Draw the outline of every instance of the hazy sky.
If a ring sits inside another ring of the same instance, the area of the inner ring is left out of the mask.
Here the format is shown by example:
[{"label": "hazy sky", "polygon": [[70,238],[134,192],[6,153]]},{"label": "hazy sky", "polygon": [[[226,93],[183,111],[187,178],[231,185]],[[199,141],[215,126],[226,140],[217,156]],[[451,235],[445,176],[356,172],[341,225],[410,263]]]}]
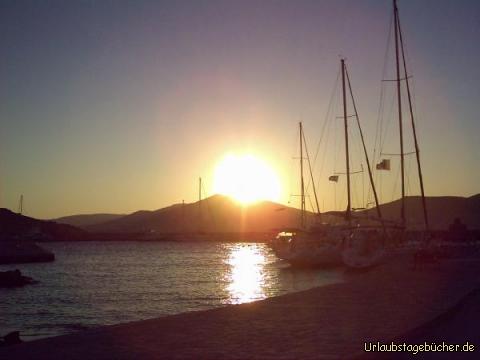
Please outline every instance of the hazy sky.
[{"label": "hazy sky", "polygon": [[[226,152],[252,152],[271,164],[280,175],[282,184],[282,202],[287,203],[297,173],[292,164],[298,120],[303,120],[311,153],[316,146],[338,72],[340,55],[346,57],[369,148],[373,147],[392,4],[387,0],[243,1],[42,1],[2,0],[0,6],[0,206],[16,209],[20,193],[25,195],[26,214],[43,218],[79,213],[103,212],[126,213],[141,209],[156,209],[176,202],[197,200],[197,177],[202,176],[209,194],[214,167]],[[415,101],[427,195],[472,195],[480,191],[479,111],[480,91],[480,2],[473,0],[399,0],[400,13],[414,85]],[[332,185],[325,181],[330,172],[325,169],[319,191],[323,209],[333,209]],[[395,194],[384,190],[384,201],[391,201]],[[396,142],[385,149],[396,151]],[[339,163],[334,166],[339,172],[343,165]]]}]

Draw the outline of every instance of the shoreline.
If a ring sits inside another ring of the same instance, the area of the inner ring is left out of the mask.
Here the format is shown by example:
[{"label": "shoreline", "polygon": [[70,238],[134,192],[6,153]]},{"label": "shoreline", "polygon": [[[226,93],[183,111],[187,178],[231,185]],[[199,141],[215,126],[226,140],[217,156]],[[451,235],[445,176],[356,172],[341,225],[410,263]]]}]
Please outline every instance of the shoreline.
[{"label": "shoreline", "polygon": [[16,265],[30,263],[34,263],[51,262],[55,260],[55,256],[52,252],[45,249],[33,242],[23,241],[0,241],[0,265]]},{"label": "shoreline", "polygon": [[334,284],[254,302],[180,314],[146,320],[101,327],[76,333],[32,341],[0,349],[0,357],[19,358],[51,358],[53,350],[56,357],[73,359],[88,358],[106,359],[111,358],[125,359],[138,358],[223,358],[227,359],[258,358],[286,359],[291,358],[335,358],[356,357],[362,355],[364,342],[373,341],[387,342],[430,322],[453,308],[472,291],[480,288],[480,281],[475,275],[480,269],[480,261],[452,261],[435,264],[424,264],[421,269],[413,269],[411,258],[400,258],[367,273],[359,274],[346,274],[346,282]]}]

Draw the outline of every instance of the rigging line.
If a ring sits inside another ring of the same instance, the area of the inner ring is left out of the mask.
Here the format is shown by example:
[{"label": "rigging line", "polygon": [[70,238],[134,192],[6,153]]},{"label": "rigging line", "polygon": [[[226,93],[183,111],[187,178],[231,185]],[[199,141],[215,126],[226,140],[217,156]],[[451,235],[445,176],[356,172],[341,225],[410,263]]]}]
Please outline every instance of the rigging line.
[{"label": "rigging line", "polygon": [[[360,166],[361,171],[359,172],[363,172],[363,162],[362,155],[361,155],[363,151],[361,141],[359,138],[358,133],[358,128],[356,132],[354,132],[358,135],[354,137],[352,137],[354,144],[356,148],[356,152],[353,154],[353,158]],[[354,130],[353,130],[351,131],[356,131]]]},{"label": "rigging line", "polygon": [[320,188],[320,182],[322,179],[324,171],[326,159],[327,152],[326,150],[330,140],[330,135],[333,121],[328,121],[328,126],[326,130],[327,131],[327,135],[325,141],[325,151],[323,151],[320,167],[318,176],[318,180],[317,184],[318,184],[317,188]]},{"label": "rigging line", "polygon": [[390,106],[389,114],[387,117],[386,126],[385,126],[381,145],[379,149],[379,151],[380,153],[383,149],[385,145],[385,143],[387,139],[387,134],[391,125],[393,121],[393,115],[395,102],[393,97],[393,95],[391,99]]},{"label": "rigging line", "polygon": [[375,136],[373,154],[373,158],[375,162],[376,156],[376,150],[378,145],[379,147],[382,141],[383,118],[383,117],[385,106],[385,85],[381,83],[380,100],[377,117],[377,122]]},{"label": "rigging line", "polygon": [[[315,201],[316,206],[318,215],[320,215],[320,210],[317,195],[315,186],[314,181],[311,164],[306,141],[304,132],[302,132],[303,142],[304,142],[305,150],[306,155],[309,169],[311,179],[311,183],[312,183]],[[307,192],[308,190],[308,183],[307,185]]]},{"label": "rigging line", "polygon": [[383,112],[384,110],[382,121],[382,127],[381,131],[379,148],[377,149],[378,153],[378,157],[377,160],[381,160],[381,156],[380,152],[382,152],[384,148],[390,128],[394,118],[393,114],[395,106],[395,102],[393,94],[388,94],[389,96],[384,98],[384,105]]},{"label": "rigging line", "polygon": [[[375,164],[380,157],[379,155],[377,160],[377,146],[381,149],[383,141],[382,140],[382,132],[383,128],[384,118],[386,91],[386,84],[380,81],[380,98],[377,115],[377,121],[375,135],[373,152],[372,159]],[[388,33],[385,50],[383,61],[383,65],[381,79],[385,78],[386,76],[388,60],[389,55],[391,46],[393,23],[394,16],[390,12],[390,18],[388,28]],[[379,171],[375,171],[375,181],[381,182],[382,178]],[[369,187],[369,194],[371,189]]]},{"label": "rigging line", "polygon": [[[423,212],[424,214],[425,227],[428,232],[429,228],[429,225],[427,209],[424,190],[424,186],[421,167],[420,156],[420,152],[418,143],[412,105],[411,95],[409,83],[407,78],[406,83],[407,93],[408,97],[409,109],[411,117],[411,123],[414,141],[416,154],[417,167],[419,178],[419,183],[421,192]],[[403,65],[405,76],[407,75],[407,71],[404,48],[403,35],[400,24],[400,21],[397,15],[398,30],[399,31],[402,54]]]},{"label": "rigging line", "polygon": [[[422,119],[421,115],[419,118],[418,114],[416,101],[415,96],[416,91],[415,90],[415,78],[412,78],[412,81],[410,82],[412,102],[414,115],[415,115],[416,123],[420,125],[422,123]],[[417,127],[417,131],[419,130]]]},{"label": "rigging line", "polygon": [[345,210],[347,206],[347,199],[346,201],[347,196],[346,191],[340,191],[340,195],[338,200],[338,210],[342,211],[346,211]]},{"label": "rigging line", "polygon": [[[373,160],[375,164],[379,161],[380,157],[377,153],[377,146],[379,152],[380,150],[382,140],[383,118],[385,110],[385,88],[382,83],[381,89],[380,100],[379,111],[377,121],[377,125],[374,144],[373,155]],[[375,170],[375,182],[381,181],[381,177],[379,177],[379,172]]]},{"label": "rigging line", "polygon": [[357,177],[353,177],[352,180],[352,189],[353,189],[352,193],[353,195],[352,208],[359,208],[364,207],[364,205],[361,200],[361,191],[359,190],[359,186],[361,189],[361,179]]},{"label": "rigging line", "polygon": [[337,208],[337,202],[336,187],[336,182],[335,182],[333,183],[332,184],[333,188],[334,186],[334,209],[336,212]]},{"label": "rigging line", "polygon": [[[336,119],[343,119],[346,117],[342,116],[336,116]],[[346,118],[351,118],[356,116],[353,114],[351,115],[347,115]]]},{"label": "rigging line", "polygon": [[[377,126],[374,144],[374,151],[373,158],[375,161],[375,145],[376,147],[378,137],[381,136],[381,132],[379,134],[379,130],[381,131],[381,123],[379,127],[379,124],[382,120],[383,107],[384,95],[384,85],[381,81],[380,88],[380,102],[378,111],[377,116]],[[388,30],[387,42],[385,50],[383,64],[382,75],[381,79],[384,79],[386,75],[388,61],[388,57],[390,49],[390,44],[392,36],[393,14],[390,14],[390,18]],[[381,143],[381,137],[378,142]]]},{"label": "rigging line", "polygon": [[363,170],[363,164],[361,164],[362,170],[362,206],[365,206],[365,182],[364,178],[365,178]]},{"label": "rigging line", "polygon": [[405,76],[401,78],[397,79],[383,79],[382,82],[394,82],[399,81],[397,80],[404,81],[405,81],[413,77],[414,76],[408,75],[410,76]]},{"label": "rigging line", "polygon": [[347,111],[346,85],[345,78],[346,72],[345,59],[343,58],[341,59],[342,77],[342,91],[343,107],[344,123],[345,145],[345,150],[346,168],[347,174],[346,178],[347,182],[347,206],[345,215],[345,219],[351,226],[351,180],[349,172],[350,172],[350,159],[348,130]]},{"label": "rigging line", "polygon": [[348,85],[352,103],[356,117],[358,128],[362,142],[364,153],[365,158],[367,165],[368,172],[371,185],[375,197],[375,201],[379,218],[382,218],[378,198],[376,191],[370,164],[364,138],[362,129],[361,127],[357,109],[353,94],[353,91],[351,85],[349,74],[347,69],[345,69],[347,80]]},{"label": "rigging line", "polygon": [[[337,166],[336,168],[337,160],[337,155],[339,151],[338,146],[339,148],[339,143],[337,140],[338,136],[337,135],[338,129],[338,125],[336,121],[333,121],[334,127],[333,125],[334,139],[333,144],[334,148],[333,159],[333,171],[336,172]],[[336,103],[337,107],[339,106]]]},{"label": "rigging line", "polygon": [[[350,175],[359,174],[364,172],[362,167],[362,170],[356,171],[350,171]],[[344,172],[335,172],[334,175],[345,175],[348,173]]]},{"label": "rigging line", "polygon": [[289,182],[289,193],[290,191],[288,203],[290,204],[292,200],[293,195],[292,194],[294,193],[293,189],[294,183],[293,185],[292,174],[294,173],[294,169],[296,166],[297,162],[294,160],[296,155],[296,149],[298,149],[298,138],[299,137],[295,136],[295,141],[294,139],[293,144],[292,151],[289,153],[294,155],[292,156],[291,157],[290,161]]},{"label": "rigging line", "polygon": [[300,176],[301,184],[300,182],[301,190],[301,223],[300,221],[301,228],[305,228],[305,198],[303,168],[303,138],[302,140],[303,127],[302,122],[299,122],[299,132],[300,154]]},{"label": "rigging line", "polygon": [[404,150],[404,143],[403,130],[404,126],[402,102],[401,84],[400,80],[401,76],[401,72],[399,56],[400,47],[399,40],[399,14],[396,0],[394,0],[393,3],[394,12],[395,32],[395,57],[396,61],[395,63],[397,84],[396,82],[397,94],[397,100],[398,116],[400,148],[401,178],[401,206],[400,208],[401,222],[403,226],[405,223],[405,181]]},{"label": "rigging line", "polygon": [[[318,188],[320,188],[320,182],[323,176],[325,165],[327,152],[327,148],[330,141],[330,136],[331,132],[332,124],[335,125],[333,119],[332,121],[333,116],[332,115],[334,111],[336,102],[336,96],[339,80],[339,74],[338,72],[335,85],[329,101],[329,107],[326,116],[325,120],[326,124],[326,127],[322,133],[322,134],[326,134],[324,142],[324,150],[322,154],[322,158],[320,164],[318,179]],[[335,139],[335,133],[334,135],[334,141]]]},{"label": "rigging line", "polygon": [[411,162],[407,160],[406,173],[406,193],[407,197],[410,193],[411,196],[413,194],[412,189],[413,185],[412,187],[410,182],[411,166]]},{"label": "rigging line", "polygon": [[[399,156],[402,154],[394,153],[385,153],[381,152],[380,154],[384,156]],[[415,154],[417,153],[414,151],[410,151],[412,152],[404,152],[403,155],[405,156]]]},{"label": "rigging line", "polygon": [[381,176],[380,171],[376,171],[377,176],[378,174],[377,179],[380,179],[377,182],[379,189],[379,199],[383,199],[383,180]]},{"label": "rigging line", "polygon": [[[394,103],[394,98],[393,93],[390,87],[385,86],[385,90],[384,94],[383,103],[381,124],[380,133],[380,137],[377,151],[380,152],[383,148],[390,124],[391,120],[392,122]],[[377,155],[380,156],[380,154]]]},{"label": "rigging line", "polygon": [[335,98],[336,90],[338,86],[340,74],[340,70],[337,74],[337,75],[333,90],[330,96],[329,103],[327,109],[327,111],[322,127],[320,138],[317,145],[315,154],[313,162],[314,164],[313,170],[315,167],[319,152],[324,136],[325,136],[327,123],[329,122],[330,115],[332,111],[334,99]]},{"label": "rigging line", "polygon": [[358,193],[356,190],[357,186],[357,182],[355,178],[356,177],[352,177],[351,181],[352,183],[352,187],[353,191],[351,192],[353,193],[352,200],[352,205],[351,203],[352,209],[355,207],[354,204],[358,204]]},{"label": "rigging line", "polygon": [[[407,85],[411,90],[411,98],[413,106],[413,112],[415,115],[416,123],[419,124],[419,119],[417,110],[416,106],[415,95],[416,91],[415,90],[415,77],[411,75],[411,81],[409,81]],[[411,59],[409,55],[408,48],[406,45],[406,42],[403,37],[403,32],[401,28],[400,29],[400,39],[402,46],[402,50],[407,61],[406,62],[404,58],[404,64],[405,74],[406,72],[406,63],[412,64],[410,63],[412,63]]]},{"label": "rigging line", "polygon": [[[309,203],[312,210],[315,211],[315,208],[312,202],[311,197],[308,197]],[[308,217],[307,218],[308,220]]]},{"label": "rigging line", "polygon": [[398,165],[397,171],[396,173],[393,187],[390,201],[393,201],[397,188],[399,180],[399,175],[401,166],[400,162]]},{"label": "rigging line", "polygon": [[332,110],[332,106],[334,99],[339,80],[340,72],[338,72],[334,87],[330,97],[326,115],[323,123],[320,138],[318,142],[315,154],[314,160],[314,164],[315,164],[317,159],[320,148],[322,141],[323,138],[325,134],[325,130],[330,114]]}]

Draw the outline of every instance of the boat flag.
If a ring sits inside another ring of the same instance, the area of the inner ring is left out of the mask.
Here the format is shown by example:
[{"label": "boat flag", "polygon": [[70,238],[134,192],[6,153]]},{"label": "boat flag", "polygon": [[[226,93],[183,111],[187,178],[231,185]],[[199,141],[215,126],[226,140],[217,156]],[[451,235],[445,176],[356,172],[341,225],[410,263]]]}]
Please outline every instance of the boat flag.
[{"label": "boat flag", "polygon": [[376,164],[376,169],[379,170],[390,170],[390,159],[382,159],[382,161],[380,163]]},{"label": "boat flag", "polygon": [[339,176],[337,175],[333,175],[328,177],[329,181],[338,182],[338,180]]}]

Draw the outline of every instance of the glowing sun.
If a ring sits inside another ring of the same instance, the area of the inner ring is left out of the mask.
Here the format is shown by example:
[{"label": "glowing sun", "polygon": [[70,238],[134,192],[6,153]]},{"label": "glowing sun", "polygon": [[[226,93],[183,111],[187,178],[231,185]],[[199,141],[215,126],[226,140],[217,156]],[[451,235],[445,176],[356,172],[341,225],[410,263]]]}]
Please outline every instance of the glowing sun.
[{"label": "glowing sun", "polygon": [[242,203],[247,204],[262,200],[280,201],[280,182],[277,175],[269,165],[260,159],[252,155],[245,155],[239,156],[228,154],[217,164],[214,174],[214,180],[213,189],[215,193],[226,195],[231,197]]}]

